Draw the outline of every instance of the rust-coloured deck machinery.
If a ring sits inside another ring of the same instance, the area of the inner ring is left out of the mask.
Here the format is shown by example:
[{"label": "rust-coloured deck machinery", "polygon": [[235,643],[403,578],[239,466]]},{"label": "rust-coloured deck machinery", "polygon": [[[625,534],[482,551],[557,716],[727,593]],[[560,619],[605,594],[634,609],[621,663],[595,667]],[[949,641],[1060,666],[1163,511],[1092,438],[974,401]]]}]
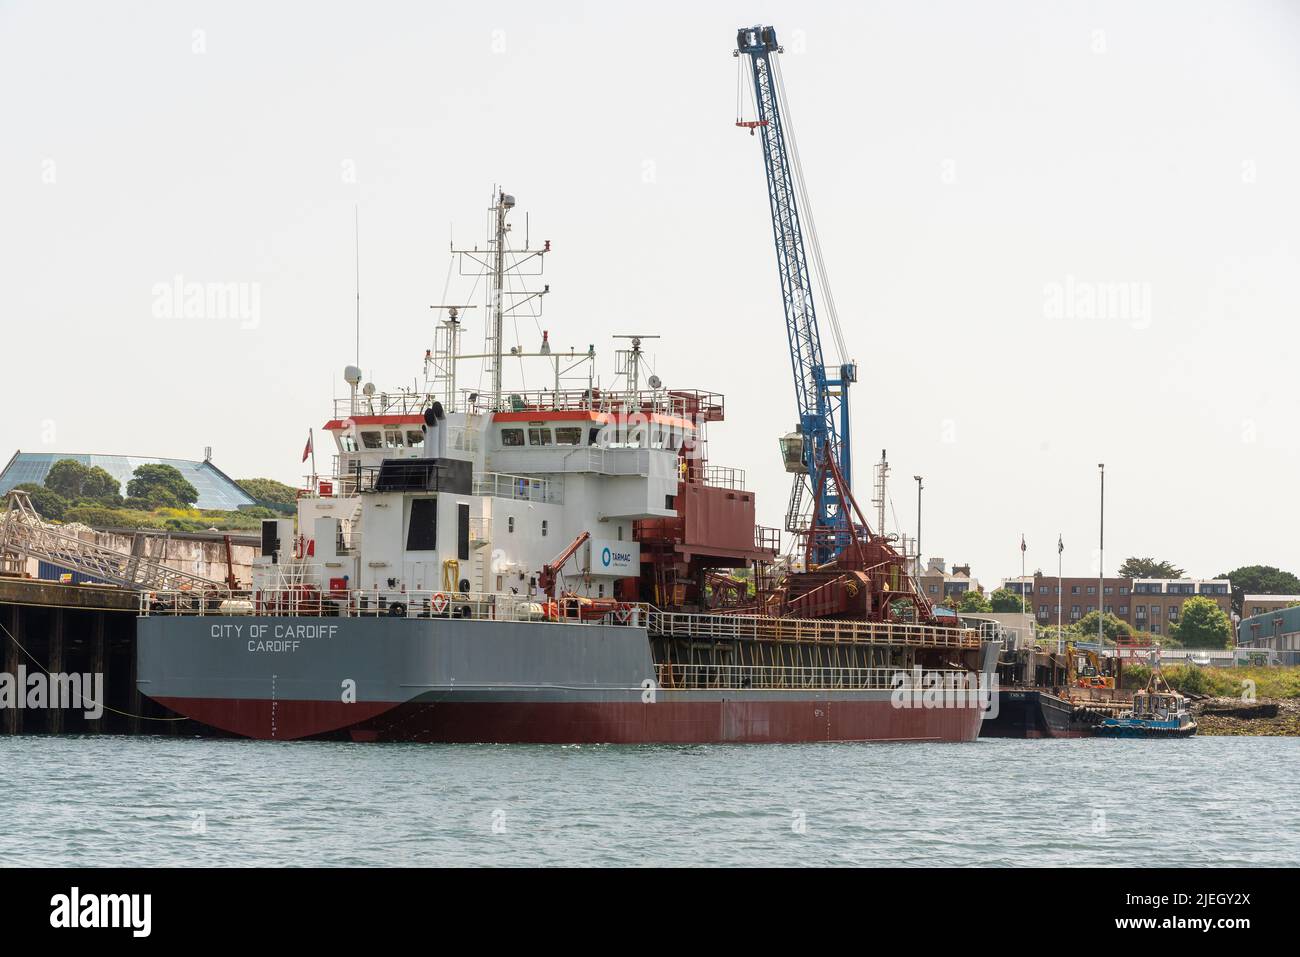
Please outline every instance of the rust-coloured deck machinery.
[{"label": "rust-coloured deck machinery", "polygon": [[[767,604],[768,613],[807,618],[829,618],[861,621],[935,623],[933,609],[908,569],[908,559],[897,551],[887,539],[871,531],[829,450],[824,456],[823,483],[817,494],[824,495],[832,482],[842,500],[840,515],[834,524],[813,524],[804,534],[805,570],[790,573],[784,578],[783,589]],[[817,554],[830,554],[835,557],[819,565],[814,560]]]}]

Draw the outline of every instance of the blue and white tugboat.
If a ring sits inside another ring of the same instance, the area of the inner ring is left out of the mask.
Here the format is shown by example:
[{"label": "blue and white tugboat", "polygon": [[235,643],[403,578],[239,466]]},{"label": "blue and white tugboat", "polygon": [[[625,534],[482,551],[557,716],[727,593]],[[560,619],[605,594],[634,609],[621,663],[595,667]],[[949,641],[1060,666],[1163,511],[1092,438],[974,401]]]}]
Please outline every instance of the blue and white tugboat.
[{"label": "blue and white tugboat", "polygon": [[1134,695],[1132,709],[1117,717],[1108,718],[1094,727],[1094,734],[1105,737],[1139,738],[1187,737],[1196,734],[1197,725],[1190,712],[1185,696],[1171,688],[1156,669],[1145,688]]}]

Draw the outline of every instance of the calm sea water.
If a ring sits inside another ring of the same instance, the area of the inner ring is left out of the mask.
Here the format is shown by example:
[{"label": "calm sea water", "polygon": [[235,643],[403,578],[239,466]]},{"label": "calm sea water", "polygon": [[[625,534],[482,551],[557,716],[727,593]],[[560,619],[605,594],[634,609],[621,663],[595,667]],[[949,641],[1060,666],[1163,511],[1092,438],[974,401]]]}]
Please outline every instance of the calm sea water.
[{"label": "calm sea water", "polygon": [[1300,739],[1199,737],[1184,741],[983,741],[969,745],[858,745],[636,747],[446,746],[279,743],[162,738],[0,738],[5,824],[0,830],[0,859],[10,865],[1051,865],[1300,865],[1300,830],[1294,824],[1294,793],[1300,778]]}]

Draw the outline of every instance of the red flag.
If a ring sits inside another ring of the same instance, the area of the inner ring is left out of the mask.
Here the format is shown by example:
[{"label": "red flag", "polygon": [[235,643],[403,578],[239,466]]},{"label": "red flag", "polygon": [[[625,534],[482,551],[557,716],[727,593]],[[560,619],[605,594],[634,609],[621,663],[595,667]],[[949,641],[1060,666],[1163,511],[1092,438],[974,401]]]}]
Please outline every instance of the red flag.
[{"label": "red flag", "polygon": [[302,461],[306,462],[313,452],[313,439],[311,431],[309,431],[309,437],[302,456]]}]

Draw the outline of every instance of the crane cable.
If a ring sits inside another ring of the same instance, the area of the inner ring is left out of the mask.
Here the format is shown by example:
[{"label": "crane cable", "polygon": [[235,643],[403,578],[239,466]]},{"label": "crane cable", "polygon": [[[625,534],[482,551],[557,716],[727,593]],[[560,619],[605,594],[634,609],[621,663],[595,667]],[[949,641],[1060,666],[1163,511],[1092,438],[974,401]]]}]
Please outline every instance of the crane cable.
[{"label": "crane cable", "polygon": [[803,208],[803,217],[807,222],[811,250],[816,267],[816,281],[827,308],[827,315],[832,335],[841,363],[849,361],[849,356],[829,282],[812,211],[812,206],[807,192],[797,145],[797,140],[787,103],[783,80],[776,58],[769,58],[772,67],[771,76],[789,146],[793,176],[800,203]]},{"label": "crane cable", "polygon": [[743,120],[742,109],[743,83],[743,57],[737,57],[736,100],[736,121],[739,125]]}]

